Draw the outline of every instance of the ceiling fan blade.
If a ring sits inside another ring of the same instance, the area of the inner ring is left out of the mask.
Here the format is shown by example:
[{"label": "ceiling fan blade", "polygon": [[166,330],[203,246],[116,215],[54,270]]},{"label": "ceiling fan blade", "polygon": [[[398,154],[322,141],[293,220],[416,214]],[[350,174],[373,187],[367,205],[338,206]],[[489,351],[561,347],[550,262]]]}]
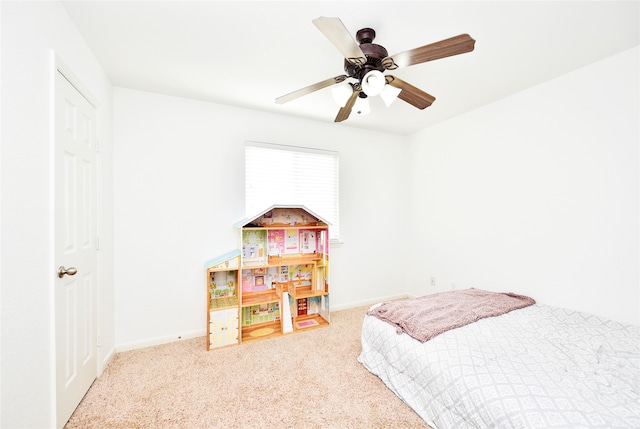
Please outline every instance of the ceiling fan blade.
[{"label": "ceiling fan blade", "polygon": [[404,81],[394,76],[388,75],[386,77],[387,84],[402,90],[397,97],[421,110],[430,106],[435,101],[435,97]]},{"label": "ceiling fan blade", "polygon": [[451,38],[393,55],[383,59],[382,63],[385,68],[391,70],[401,67],[405,67],[434,60],[456,55],[473,51],[474,50],[475,40],[471,38],[468,34],[463,34]]},{"label": "ceiling fan blade", "polygon": [[343,107],[339,111],[334,121],[335,122],[341,122],[347,119],[350,115],[352,109],[361,91],[358,89],[354,88],[354,91]]},{"label": "ceiling fan blade", "polygon": [[311,22],[328,38],[348,62],[357,65],[363,65],[367,61],[365,56],[358,44],[339,18],[331,17],[318,17]]},{"label": "ceiling fan blade", "polygon": [[306,87],[277,98],[275,103],[282,104],[324,88],[329,86],[343,82],[348,77],[345,75],[341,75],[339,76],[333,77]]}]

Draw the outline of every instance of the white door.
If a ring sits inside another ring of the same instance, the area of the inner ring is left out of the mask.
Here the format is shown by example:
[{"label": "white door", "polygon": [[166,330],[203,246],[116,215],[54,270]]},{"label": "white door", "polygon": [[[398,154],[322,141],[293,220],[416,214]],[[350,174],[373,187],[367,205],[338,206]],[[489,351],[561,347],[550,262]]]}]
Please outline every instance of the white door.
[{"label": "white door", "polygon": [[55,183],[55,273],[50,274],[55,277],[56,387],[56,422],[58,429],[63,427],[97,376],[97,329],[96,268],[97,264],[96,235],[97,212],[96,207],[96,110],[69,82],[60,72],[56,72],[55,91]]}]

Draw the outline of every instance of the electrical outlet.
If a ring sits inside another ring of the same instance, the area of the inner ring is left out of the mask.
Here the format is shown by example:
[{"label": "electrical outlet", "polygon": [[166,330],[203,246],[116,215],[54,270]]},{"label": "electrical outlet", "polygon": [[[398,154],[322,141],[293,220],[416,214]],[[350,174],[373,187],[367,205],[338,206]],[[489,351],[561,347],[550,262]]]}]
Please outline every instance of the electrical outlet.
[{"label": "electrical outlet", "polygon": [[455,284],[454,282],[451,282],[451,289],[454,290],[456,289]]},{"label": "electrical outlet", "polygon": [[436,285],[436,281],[435,277],[431,277],[430,280],[430,285],[433,287],[437,286]]}]

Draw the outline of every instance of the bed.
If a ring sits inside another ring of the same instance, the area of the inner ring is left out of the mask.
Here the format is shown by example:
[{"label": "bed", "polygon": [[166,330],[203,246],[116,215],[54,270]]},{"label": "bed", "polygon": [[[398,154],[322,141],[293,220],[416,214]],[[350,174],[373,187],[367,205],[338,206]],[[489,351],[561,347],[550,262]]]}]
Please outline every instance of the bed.
[{"label": "bed", "polygon": [[[581,312],[534,303],[494,316],[483,317],[435,335],[424,342],[409,335],[399,323],[381,318],[374,312],[394,303],[375,304],[368,312],[363,322],[362,335],[362,351],[357,360],[378,377],[434,429],[470,428],[640,428],[640,327],[622,324]],[[457,301],[463,291],[444,292],[449,300]]]}]

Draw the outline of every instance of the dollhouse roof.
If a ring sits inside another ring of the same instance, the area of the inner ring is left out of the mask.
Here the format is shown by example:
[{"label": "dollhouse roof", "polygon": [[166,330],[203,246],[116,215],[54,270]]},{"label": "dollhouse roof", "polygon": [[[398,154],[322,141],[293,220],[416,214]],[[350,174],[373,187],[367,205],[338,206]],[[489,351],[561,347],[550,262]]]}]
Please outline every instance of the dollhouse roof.
[{"label": "dollhouse roof", "polygon": [[205,268],[211,268],[225,263],[232,260],[232,259],[240,256],[240,250],[234,250],[229,252],[212,259],[205,262]]},{"label": "dollhouse roof", "polygon": [[328,221],[310,210],[302,205],[273,205],[268,208],[252,216],[246,217],[239,221],[233,225],[237,228],[242,228],[247,226],[260,220],[264,215],[270,213],[268,212],[283,210],[303,211],[307,216],[313,220],[313,222],[318,222],[327,225],[332,225]]}]

